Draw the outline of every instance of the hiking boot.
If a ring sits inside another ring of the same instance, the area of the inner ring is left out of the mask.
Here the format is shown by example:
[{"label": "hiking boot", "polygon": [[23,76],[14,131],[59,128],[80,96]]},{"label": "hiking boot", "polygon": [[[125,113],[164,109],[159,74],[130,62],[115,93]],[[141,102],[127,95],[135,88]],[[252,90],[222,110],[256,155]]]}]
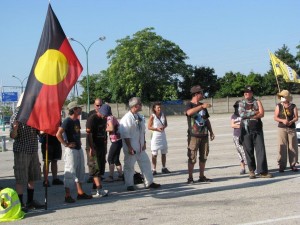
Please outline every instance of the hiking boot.
[{"label": "hiking boot", "polygon": [[187,180],[187,184],[191,184],[195,182],[194,181],[193,178],[188,178]]},{"label": "hiking boot", "polygon": [[75,198],[74,200],[71,196],[66,196],[65,198],[65,202],[68,203],[74,203],[75,202]]},{"label": "hiking boot", "polygon": [[45,206],[44,204],[40,204],[38,201],[34,200],[33,200],[30,202],[26,203],[26,208],[29,209],[41,209],[45,207]]},{"label": "hiking boot", "polygon": [[212,182],[212,179],[206,178],[208,177],[202,176],[204,177],[199,177],[198,182]]},{"label": "hiking boot", "polygon": [[253,172],[255,171],[249,171],[249,178],[251,179],[255,179],[256,177],[255,173]]},{"label": "hiking boot", "polygon": [[153,176],[157,175],[157,171],[155,170],[152,171]]},{"label": "hiking boot", "polygon": [[240,171],[240,175],[242,175],[246,174],[246,170],[245,169],[241,169]]},{"label": "hiking boot", "polygon": [[109,176],[102,181],[106,182],[113,182],[114,180],[112,176]]},{"label": "hiking boot", "polygon": [[[46,187],[46,181],[43,181],[43,187]],[[47,187],[51,187],[49,183],[49,182],[48,180]]]},{"label": "hiking boot", "polygon": [[96,195],[95,193],[92,197],[94,198],[107,197],[109,192],[108,190],[100,189],[98,189],[96,193]]},{"label": "hiking boot", "polygon": [[53,185],[64,185],[64,182],[57,178],[55,179],[53,179],[52,184]]},{"label": "hiking boot", "polygon": [[134,186],[128,186],[127,189],[127,191],[135,191],[135,190]]},{"label": "hiking boot", "polygon": [[77,196],[77,200],[83,200],[87,199],[91,199],[94,197],[92,195],[88,195],[85,193],[81,194],[78,194]]},{"label": "hiking boot", "polygon": [[272,178],[273,177],[272,174],[268,173],[262,173],[258,176],[261,178]]},{"label": "hiking boot", "polygon": [[163,174],[167,174],[172,173],[166,168],[162,168],[162,172]]},{"label": "hiking boot", "polygon": [[161,185],[153,182],[154,183],[150,184],[147,188],[146,186],[147,189],[151,188],[156,189],[161,187]]}]

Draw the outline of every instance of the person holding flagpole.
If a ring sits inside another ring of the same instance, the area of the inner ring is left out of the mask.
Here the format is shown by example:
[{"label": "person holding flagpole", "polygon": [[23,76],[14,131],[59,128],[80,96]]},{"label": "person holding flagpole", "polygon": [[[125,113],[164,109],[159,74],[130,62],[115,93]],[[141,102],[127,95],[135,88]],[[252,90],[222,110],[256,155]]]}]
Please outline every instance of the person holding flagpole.
[{"label": "person holding flagpole", "polygon": [[[23,98],[24,93],[22,93],[17,104],[15,112],[11,118],[10,125],[10,137],[15,140],[13,144],[14,162],[14,173],[16,181],[16,191],[18,194],[22,207],[25,212],[29,209],[40,209],[45,207],[34,199],[34,187],[35,181],[41,180],[41,171],[39,159],[38,154],[38,130],[26,124],[16,120],[16,117],[19,111]],[[23,187],[27,184],[27,199],[26,206],[23,202]]]},{"label": "person holding flagpole", "polygon": [[278,122],[278,157],[277,159],[279,167],[279,172],[283,172],[286,168],[287,162],[287,156],[288,156],[290,167],[293,172],[298,172],[296,165],[298,161],[298,144],[296,132],[296,124],[295,124],[298,120],[298,110],[295,104],[291,103],[293,98],[288,90],[283,90],[277,94],[279,100],[281,101],[276,106],[274,114],[274,120]]}]

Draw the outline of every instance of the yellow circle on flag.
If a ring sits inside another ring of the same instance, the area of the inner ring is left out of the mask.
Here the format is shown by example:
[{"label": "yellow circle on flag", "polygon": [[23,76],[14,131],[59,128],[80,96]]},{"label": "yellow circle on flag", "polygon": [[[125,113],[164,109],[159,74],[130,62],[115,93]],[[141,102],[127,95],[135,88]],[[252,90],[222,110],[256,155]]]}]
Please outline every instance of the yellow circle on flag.
[{"label": "yellow circle on flag", "polygon": [[67,59],[64,54],[57,50],[53,49],[48,49],[39,59],[35,68],[34,73],[38,81],[39,81],[44,84],[49,85],[56,85],[62,81],[66,76],[68,72],[68,63]]}]

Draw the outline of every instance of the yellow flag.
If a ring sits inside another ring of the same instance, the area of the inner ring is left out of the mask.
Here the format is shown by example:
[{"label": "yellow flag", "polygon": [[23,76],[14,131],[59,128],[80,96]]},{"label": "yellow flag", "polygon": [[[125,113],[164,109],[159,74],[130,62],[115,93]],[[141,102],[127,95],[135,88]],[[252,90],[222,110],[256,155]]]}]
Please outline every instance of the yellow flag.
[{"label": "yellow flag", "polygon": [[273,53],[269,52],[270,57],[274,72],[275,76],[283,76],[284,80],[287,82],[289,82],[300,83],[300,78],[297,74],[295,70],[294,70],[286,64],[276,57]]}]

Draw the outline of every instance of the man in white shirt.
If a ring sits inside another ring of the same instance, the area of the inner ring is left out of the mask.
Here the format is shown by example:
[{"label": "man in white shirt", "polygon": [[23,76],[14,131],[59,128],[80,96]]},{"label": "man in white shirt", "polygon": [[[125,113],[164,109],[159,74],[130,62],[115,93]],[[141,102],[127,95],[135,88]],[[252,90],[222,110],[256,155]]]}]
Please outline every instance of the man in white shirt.
[{"label": "man in white shirt", "polygon": [[148,156],[145,151],[146,150],[145,131],[145,123],[142,117],[138,112],[142,110],[142,105],[140,97],[134,97],[129,100],[129,104],[130,110],[123,117],[120,122],[120,129],[121,137],[123,141],[124,161],[124,171],[125,183],[128,191],[134,191],[134,182],[133,178],[135,170],[134,171],[134,166],[137,160],[140,168],[144,176],[144,180],[146,188],[159,188],[161,185],[153,182],[153,175],[151,169],[151,164]]}]

